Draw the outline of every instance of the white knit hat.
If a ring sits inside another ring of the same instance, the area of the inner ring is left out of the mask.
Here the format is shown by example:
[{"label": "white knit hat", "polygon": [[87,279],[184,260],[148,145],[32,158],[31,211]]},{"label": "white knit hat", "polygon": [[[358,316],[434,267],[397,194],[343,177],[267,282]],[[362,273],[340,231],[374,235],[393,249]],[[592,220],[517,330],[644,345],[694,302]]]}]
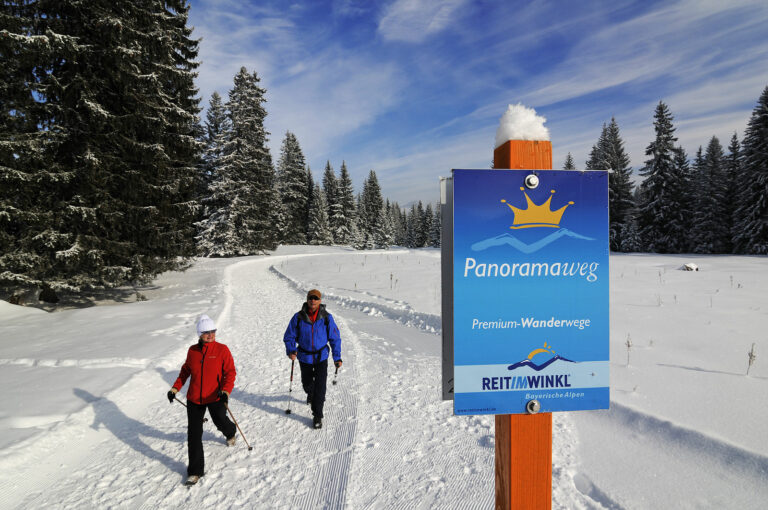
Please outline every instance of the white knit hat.
[{"label": "white knit hat", "polygon": [[206,315],[204,313],[199,319],[196,326],[197,336],[200,337],[203,332],[216,330],[216,327],[214,321]]}]

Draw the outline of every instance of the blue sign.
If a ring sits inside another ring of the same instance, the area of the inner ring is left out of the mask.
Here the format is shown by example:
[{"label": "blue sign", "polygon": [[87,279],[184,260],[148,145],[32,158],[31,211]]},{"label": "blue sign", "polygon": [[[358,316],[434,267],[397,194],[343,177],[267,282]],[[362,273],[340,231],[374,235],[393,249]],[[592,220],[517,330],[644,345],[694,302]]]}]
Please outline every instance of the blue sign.
[{"label": "blue sign", "polygon": [[[608,176],[606,171],[453,170],[454,389],[454,414],[525,414],[528,401],[537,400],[543,412],[609,408],[609,307]],[[540,182],[533,190],[525,186],[525,178],[535,172]]]}]

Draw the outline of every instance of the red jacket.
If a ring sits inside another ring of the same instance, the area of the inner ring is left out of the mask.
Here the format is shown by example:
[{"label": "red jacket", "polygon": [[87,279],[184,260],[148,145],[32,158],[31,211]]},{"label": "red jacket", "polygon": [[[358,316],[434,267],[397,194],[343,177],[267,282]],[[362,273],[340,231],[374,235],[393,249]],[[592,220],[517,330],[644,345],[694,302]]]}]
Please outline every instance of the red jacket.
[{"label": "red jacket", "polygon": [[231,394],[234,384],[236,373],[234,362],[231,353],[226,345],[214,341],[207,343],[201,341],[189,348],[186,360],[182,367],[178,377],[173,386],[176,390],[180,390],[191,375],[191,379],[187,393],[187,400],[199,404],[207,404],[219,400],[218,391],[221,390]]}]

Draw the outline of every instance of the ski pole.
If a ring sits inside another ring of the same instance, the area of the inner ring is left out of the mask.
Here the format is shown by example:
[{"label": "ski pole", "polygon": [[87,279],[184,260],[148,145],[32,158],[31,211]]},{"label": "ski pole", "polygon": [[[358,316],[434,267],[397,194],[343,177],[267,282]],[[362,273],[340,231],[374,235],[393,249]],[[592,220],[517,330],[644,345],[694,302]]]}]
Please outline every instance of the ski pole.
[{"label": "ski pole", "polygon": [[[188,407],[185,403],[180,400],[174,394],[174,399],[180,403],[186,408]],[[208,418],[206,417],[204,417],[203,422],[207,422],[208,420]]]},{"label": "ski pole", "polygon": [[253,447],[249,445],[241,429],[240,428],[238,423],[230,409],[227,402],[225,402],[225,406],[236,426],[248,448],[249,452],[250,451],[254,448]]},{"label": "ski pole", "polygon": [[288,403],[288,407],[285,412],[287,414],[291,414],[290,404],[291,402],[292,385],[294,369],[295,360],[292,360],[290,376],[289,390]]},{"label": "ski pole", "polygon": [[337,365],[336,367],[332,384],[335,385],[337,384],[337,380],[336,380],[338,372],[339,367]]}]

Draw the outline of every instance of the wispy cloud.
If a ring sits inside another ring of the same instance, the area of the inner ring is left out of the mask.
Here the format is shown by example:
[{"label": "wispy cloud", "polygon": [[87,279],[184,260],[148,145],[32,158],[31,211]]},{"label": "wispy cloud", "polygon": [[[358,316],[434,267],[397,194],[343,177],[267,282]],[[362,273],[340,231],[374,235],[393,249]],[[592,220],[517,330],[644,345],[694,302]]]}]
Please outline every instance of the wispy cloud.
[{"label": "wispy cloud", "polygon": [[420,42],[429,36],[445,29],[450,26],[454,19],[455,12],[469,0],[396,0],[385,11],[380,21],[378,30],[384,39],[409,42]]},{"label": "wispy cloud", "polygon": [[296,0],[289,4],[279,1],[191,0],[195,36],[202,37],[199,86],[206,101],[214,89],[225,97],[240,66],[257,71],[267,89],[267,127],[272,133],[271,146],[275,157],[286,129],[295,132],[314,171],[320,172],[327,159],[336,167],[345,159],[359,188],[369,169],[376,170],[385,195],[404,204],[437,193],[437,178],[455,167],[490,166],[495,129],[508,104],[522,102],[547,118],[554,149],[553,166],[560,167],[568,151],[582,167],[603,123],[616,116],[635,169],[643,164],[645,148],[653,137],[653,110],[660,99],[671,107],[680,143],[691,153],[715,134],[725,144],[735,130],[742,134],[753,105],[768,81],[768,6],[764,0],[728,2],[697,0],[635,2],[630,0],[570,2],[538,1],[525,3],[410,0]]}]

